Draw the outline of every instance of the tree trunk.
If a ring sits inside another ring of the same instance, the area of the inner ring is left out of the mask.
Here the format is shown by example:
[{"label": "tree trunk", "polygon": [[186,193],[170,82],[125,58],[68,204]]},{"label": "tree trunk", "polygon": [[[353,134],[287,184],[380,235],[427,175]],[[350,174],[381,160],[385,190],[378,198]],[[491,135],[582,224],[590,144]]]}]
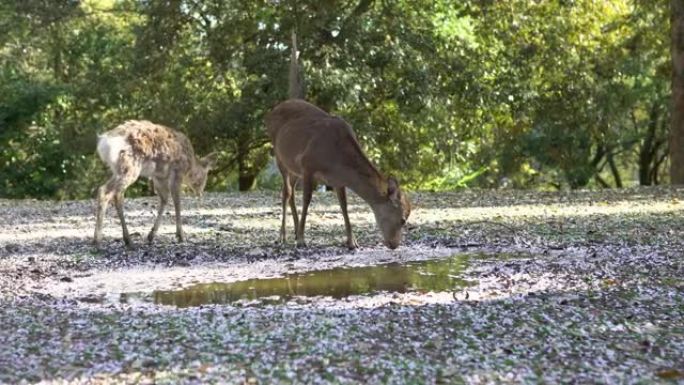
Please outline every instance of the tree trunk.
[{"label": "tree trunk", "polygon": [[648,130],[641,146],[639,153],[639,181],[640,185],[645,186],[651,185],[653,181],[651,177],[652,166],[655,162],[658,148],[658,143],[656,139],[656,131],[658,124],[658,107],[657,103],[654,103],[649,114]]},{"label": "tree trunk", "polygon": [[256,175],[239,175],[238,180],[238,187],[240,192],[248,191],[252,189],[254,185],[256,179]]},{"label": "tree trunk", "polygon": [[594,177],[596,181],[600,184],[602,188],[610,188],[610,186],[599,174],[595,174]]},{"label": "tree trunk", "polygon": [[669,154],[665,151],[656,161],[651,173],[654,186],[655,185],[659,185],[660,183],[659,177],[660,175],[660,167],[664,162]]},{"label": "tree trunk", "polygon": [[257,176],[257,172],[255,172],[253,168],[249,166],[248,156],[250,152],[240,149],[237,154],[238,172],[238,189],[242,192],[251,190],[254,186]]},{"label": "tree trunk", "polygon": [[238,188],[240,192],[249,191],[253,187],[257,176],[250,168],[247,164],[247,154],[243,152],[239,152],[237,161],[238,165]]},{"label": "tree trunk", "polygon": [[671,0],[671,56],[673,69],[672,78],[672,118],[670,134],[670,176],[672,184],[684,184],[684,1],[680,0]]},{"label": "tree trunk", "polygon": [[609,154],[608,155],[608,163],[612,174],[614,179],[616,188],[622,188],[623,186],[620,174],[618,169],[614,160],[613,154],[611,153]]}]

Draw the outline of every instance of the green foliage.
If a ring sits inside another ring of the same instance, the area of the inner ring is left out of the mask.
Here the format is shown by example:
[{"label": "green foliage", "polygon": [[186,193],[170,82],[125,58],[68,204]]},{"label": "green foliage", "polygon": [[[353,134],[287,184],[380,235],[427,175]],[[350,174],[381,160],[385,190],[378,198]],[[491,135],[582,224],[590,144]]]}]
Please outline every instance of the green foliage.
[{"label": "green foliage", "polygon": [[[263,128],[263,114],[286,96],[290,30],[297,29],[308,99],[351,123],[368,155],[385,173],[395,175],[408,187],[440,190],[474,186],[555,187],[622,186],[626,175],[639,175],[639,184],[661,183],[667,154],[669,67],[667,6],[630,0],[545,2],[517,0],[502,2],[431,0],[384,2],[374,0],[251,2],[215,0],[150,2],[97,0],[47,2],[30,0],[19,2],[0,1],[0,25],[7,33],[0,37],[0,197],[87,197],[107,176],[94,153],[95,135],[131,118],[148,119],[180,129],[189,135],[199,155],[218,150],[221,162],[209,181],[209,189],[277,187],[272,174],[259,176],[270,158],[268,141]],[[132,193],[144,193],[148,190],[143,182]]]}]

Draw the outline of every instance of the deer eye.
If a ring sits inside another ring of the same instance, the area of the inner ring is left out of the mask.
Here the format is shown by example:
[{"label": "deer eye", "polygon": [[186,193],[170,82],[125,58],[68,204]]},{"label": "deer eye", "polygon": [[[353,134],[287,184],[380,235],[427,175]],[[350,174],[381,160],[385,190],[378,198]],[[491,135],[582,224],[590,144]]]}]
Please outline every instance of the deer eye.
[{"label": "deer eye", "polygon": [[403,219],[402,217],[401,224],[402,226],[406,224],[406,219]]}]

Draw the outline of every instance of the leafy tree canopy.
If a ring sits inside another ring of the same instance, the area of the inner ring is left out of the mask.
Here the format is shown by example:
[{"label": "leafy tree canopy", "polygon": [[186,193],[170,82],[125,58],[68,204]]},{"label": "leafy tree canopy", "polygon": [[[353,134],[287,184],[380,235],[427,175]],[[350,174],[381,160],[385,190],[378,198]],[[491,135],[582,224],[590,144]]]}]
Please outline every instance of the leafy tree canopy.
[{"label": "leafy tree canopy", "polygon": [[320,1],[272,1],[180,0],[158,1],[107,0],[0,1],[0,9],[0,79],[0,195],[7,197],[88,197],[106,173],[94,154],[95,137],[126,119],[147,119],[181,129],[190,136],[199,154],[218,150],[222,160],[208,187],[215,189],[274,185],[265,177],[257,177],[268,168],[270,153],[262,116],[286,96],[291,30],[297,31],[308,100],[351,122],[367,154],[383,171],[397,176],[411,188],[448,189],[471,186],[556,188],[661,183],[666,166],[670,68],[667,3],[661,2],[571,0],[552,2],[528,1],[451,0],[383,1],[370,0]]}]

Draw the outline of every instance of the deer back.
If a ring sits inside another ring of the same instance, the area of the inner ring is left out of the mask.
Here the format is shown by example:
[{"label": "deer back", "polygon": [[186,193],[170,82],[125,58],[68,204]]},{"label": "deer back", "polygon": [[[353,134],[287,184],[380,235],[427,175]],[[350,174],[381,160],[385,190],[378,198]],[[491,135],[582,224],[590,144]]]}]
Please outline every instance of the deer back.
[{"label": "deer back", "polygon": [[194,151],[188,138],[183,134],[173,129],[146,121],[129,120],[98,137],[98,153],[104,162],[108,164],[112,170],[116,170],[116,164],[122,152],[130,159],[134,159],[141,169],[141,175],[146,177],[161,176],[166,176],[171,169],[175,170],[183,174],[187,173],[195,163]]}]

